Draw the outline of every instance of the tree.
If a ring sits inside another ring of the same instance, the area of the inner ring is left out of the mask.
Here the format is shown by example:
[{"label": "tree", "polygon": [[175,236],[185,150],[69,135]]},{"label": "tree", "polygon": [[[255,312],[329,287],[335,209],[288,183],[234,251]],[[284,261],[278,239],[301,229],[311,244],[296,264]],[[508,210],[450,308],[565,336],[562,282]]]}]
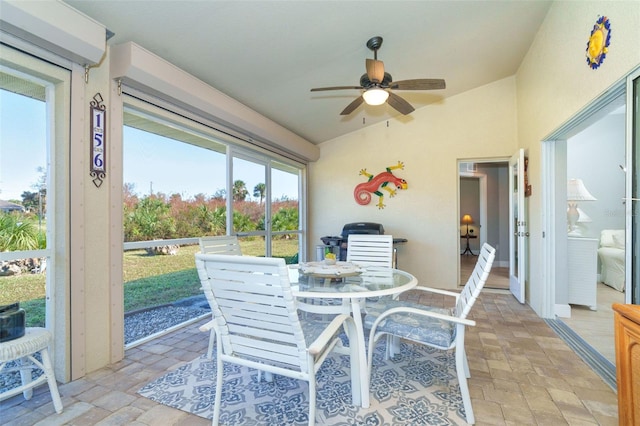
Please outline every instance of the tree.
[{"label": "tree", "polygon": [[24,191],[21,195],[22,200],[22,204],[27,211],[32,212],[38,212],[38,193],[28,191]]},{"label": "tree", "polygon": [[241,180],[235,180],[233,186],[232,190],[233,192],[233,200],[236,201],[245,201],[246,197],[249,195],[249,191],[247,190],[245,182]]},{"label": "tree", "polygon": [[215,200],[221,200],[221,201],[226,199],[226,190],[224,189],[218,189],[214,194],[212,198]]},{"label": "tree", "polygon": [[263,183],[258,183],[254,188],[253,196],[255,197],[259,197],[260,201],[261,206],[265,197],[266,189],[266,185]]},{"label": "tree", "polygon": [[135,184],[133,183],[124,183],[123,186],[123,195],[125,198],[129,198],[136,197],[137,199],[137,195],[135,189]]},{"label": "tree", "polygon": [[47,175],[45,167],[38,167],[37,171],[40,175],[36,183],[30,186],[37,191],[37,196],[38,216],[41,220],[46,214],[47,188]]}]

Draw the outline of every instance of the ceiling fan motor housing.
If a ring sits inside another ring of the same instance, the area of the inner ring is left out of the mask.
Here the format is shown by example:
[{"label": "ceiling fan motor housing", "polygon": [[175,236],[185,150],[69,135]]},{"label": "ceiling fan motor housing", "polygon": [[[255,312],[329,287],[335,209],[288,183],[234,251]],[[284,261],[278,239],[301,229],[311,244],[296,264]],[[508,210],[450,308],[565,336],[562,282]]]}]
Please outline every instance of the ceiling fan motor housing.
[{"label": "ceiling fan motor housing", "polygon": [[[370,87],[376,86],[376,85],[375,83],[371,82],[371,81],[366,73],[361,76],[360,81],[360,85],[364,88],[366,89]],[[382,88],[387,88],[392,81],[392,77],[389,73],[385,72],[384,75],[383,81],[379,84],[377,84],[377,86],[384,87]]]}]

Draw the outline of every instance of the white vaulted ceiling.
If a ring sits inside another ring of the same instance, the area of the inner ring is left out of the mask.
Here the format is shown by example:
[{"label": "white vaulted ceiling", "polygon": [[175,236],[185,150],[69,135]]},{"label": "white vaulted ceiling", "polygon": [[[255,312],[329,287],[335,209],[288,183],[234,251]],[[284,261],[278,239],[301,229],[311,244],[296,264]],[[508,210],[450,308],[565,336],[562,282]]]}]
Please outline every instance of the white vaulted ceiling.
[{"label": "white vaulted ceiling", "polygon": [[224,1],[64,0],[68,4],[104,25],[115,34],[107,43],[116,44],[132,41],[311,142],[316,144],[363,127],[363,117],[367,125],[393,118],[403,122],[412,121],[412,116],[402,116],[386,104],[376,107],[363,105],[346,117],[338,114],[361,93],[357,90],[309,92],[314,87],[359,85],[360,76],[365,72],[365,59],[374,57],[365,44],[369,38],[379,35],[385,39],[377,55],[395,81],[418,78],[445,78],[447,86],[445,90],[425,91],[395,91],[417,109],[451,96],[515,74],[550,6],[550,1],[507,0],[443,1]]}]

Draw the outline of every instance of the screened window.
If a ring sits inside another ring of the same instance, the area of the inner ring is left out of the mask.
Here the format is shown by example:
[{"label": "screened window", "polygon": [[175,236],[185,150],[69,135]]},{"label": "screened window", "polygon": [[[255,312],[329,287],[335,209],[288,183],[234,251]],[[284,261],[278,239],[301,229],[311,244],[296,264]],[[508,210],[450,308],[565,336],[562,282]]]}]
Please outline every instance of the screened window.
[{"label": "screened window", "polygon": [[[69,121],[69,113],[63,105],[68,104],[70,75],[69,71],[5,46],[0,46],[0,305],[18,303],[26,312],[26,325],[46,327],[53,331],[55,294],[64,292],[67,281],[65,264],[56,264],[56,254],[66,231],[57,221],[65,216],[65,206],[55,200],[64,197],[66,160],[56,161],[56,153],[62,154],[67,150],[68,141],[62,135],[68,134],[65,126]],[[63,319],[64,311],[58,314]]]},{"label": "screened window", "polygon": [[123,217],[125,246],[124,263],[125,344],[129,344],[158,331],[158,326],[149,323],[149,330],[132,331],[128,324],[138,323],[132,315],[142,315],[144,310],[163,310],[173,320],[162,327],[169,327],[210,312],[202,294],[194,263],[194,254],[199,250],[198,237],[217,235],[238,235],[244,255],[284,257],[288,263],[297,262],[303,233],[300,220],[300,195],[303,166],[235,143],[234,138],[205,125],[132,98],[125,104],[123,139]]}]

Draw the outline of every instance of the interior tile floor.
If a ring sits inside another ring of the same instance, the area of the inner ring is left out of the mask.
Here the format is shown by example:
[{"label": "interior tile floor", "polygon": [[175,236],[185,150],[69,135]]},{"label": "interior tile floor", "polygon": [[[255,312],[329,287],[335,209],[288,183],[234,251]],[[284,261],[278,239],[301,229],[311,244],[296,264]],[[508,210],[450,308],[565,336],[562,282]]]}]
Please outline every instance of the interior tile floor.
[{"label": "interior tile floor", "polygon": [[[495,264],[495,261],[484,288],[503,289],[509,290],[509,267],[501,267]],[[477,256],[467,255],[460,255],[460,286],[464,286],[471,275],[477,261]]]},{"label": "interior tile floor", "polygon": [[559,318],[591,346],[612,363],[615,364],[614,324],[612,305],[614,303],[624,303],[624,293],[618,291],[602,283],[597,283],[597,310],[591,310],[588,306],[571,305],[571,318]]},{"label": "interior tile floor", "polygon": [[[469,384],[477,425],[617,425],[617,395],[526,305],[522,305],[504,291],[485,290],[469,316],[477,321],[477,326],[469,329],[465,338],[471,373]],[[206,351],[208,334],[198,332],[198,326],[203,322],[183,328],[157,339],[127,350],[122,361],[93,372],[84,378],[59,386],[65,411],[61,414],[55,414],[46,384],[38,388],[31,400],[26,401],[19,395],[0,403],[0,424],[15,426],[22,425],[209,425],[210,421],[154,402],[138,395],[137,390],[150,381],[184,362],[194,359]],[[422,302],[434,305],[443,305],[443,296],[420,296]],[[408,292],[402,297],[415,300],[419,296],[417,292]]]}]

